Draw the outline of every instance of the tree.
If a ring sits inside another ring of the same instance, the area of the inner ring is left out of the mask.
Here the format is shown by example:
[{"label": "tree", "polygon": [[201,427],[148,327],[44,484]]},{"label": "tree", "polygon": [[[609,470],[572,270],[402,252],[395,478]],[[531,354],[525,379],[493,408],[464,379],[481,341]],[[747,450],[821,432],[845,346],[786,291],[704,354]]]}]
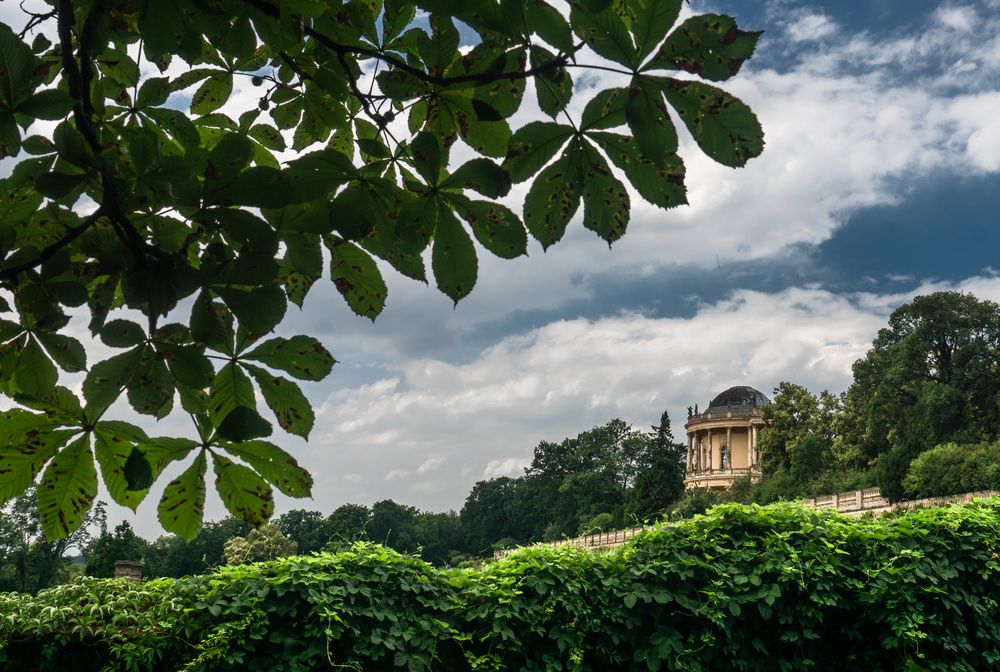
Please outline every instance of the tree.
[{"label": "tree", "polygon": [[67,574],[67,553],[71,550],[82,551],[91,543],[93,527],[106,532],[105,509],[103,502],[98,502],[85,518],[84,524],[65,538],[55,540],[47,539],[43,533],[33,490],[28,490],[0,508],[0,591],[36,592],[64,580]]},{"label": "tree", "polygon": [[[837,397],[825,390],[817,397],[804,387],[783,380],[774,390],[772,403],[762,406],[761,414],[767,425],[761,430],[758,444],[762,471],[765,477],[789,472],[796,462],[796,473],[804,477],[822,461],[813,454],[818,446],[826,444],[828,452],[833,438],[834,419],[840,411],[841,403]],[[804,441],[811,437],[822,440],[819,444],[815,440],[809,444],[809,458],[797,459],[797,452]]]},{"label": "tree", "polygon": [[[355,313],[374,319],[385,305],[386,285],[376,258],[410,279],[426,280],[424,252],[428,250],[436,286],[457,303],[477,282],[476,244],[502,259],[526,254],[528,233],[546,248],[558,241],[583,202],[583,224],[611,243],[625,234],[631,201],[623,177],[641,197],[665,209],[687,201],[671,106],[704,152],[725,166],[741,166],[763,150],[763,133],[753,113],[740,100],[702,80],[725,81],[752,55],[759,33],[742,31],[728,15],[690,17],[672,31],[682,0],[572,0],[567,17],[542,0],[352,0],[342,4],[297,0],[145,1],[48,0],[49,11],[25,14],[22,26],[0,25],[0,155],[19,158],[12,175],[0,182],[0,302],[0,342],[0,390],[19,404],[0,419],[0,503],[12,499],[41,477],[38,496],[42,527],[49,538],[62,538],[81,525],[97,491],[97,465],[113,500],[134,508],[170,462],[186,461],[187,467],[164,491],[158,511],[163,528],[191,540],[199,532],[209,463],[220,495],[231,514],[259,526],[272,514],[272,487],[295,498],[309,495],[313,480],[287,453],[269,440],[273,423],[257,412],[260,400],[285,432],[308,438],[315,413],[296,381],[317,381],[329,375],[335,359],[313,336],[272,337],[290,302],[301,306],[312,285],[326,273]],[[114,418],[123,404],[156,420],[178,411],[193,419],[189,436],[158,438]],[[597,91],[573,85],[572,73],[607,67],[628,79],[625,86]],[[99,362],[72,333],[79,320],[66,311],[85,306],[90,334],[119,352]],[[520,215],[497,201],[522,181],[527,193]],[[532,106],[552,119],[511,128],[514,113]],[[62,384],[60,371],[86,373],[81,397]],[[241,81],[260,93],[249,104],[233,94]],[[581,116],[570,114],[570,99],[590,94]]]},{"label": "tree", "polygon": [[847,393],[847,406],[856,413],[854,420],[862,429],[854,453],[877,465],[879,484],[885,495],[895,500],[904,494],[902,483],[911,461],[920,453],[940,443],[976,443],[1000,438],[1000,375],[1000,305],[958,292],[940,292],[918,297],[891,313],[888,327],[880,330],[868,354],[853,365],[854,381]]},{"label": "tree", "polygon": [[105,577],[109,578],[114,576],[115,562],[120,561],[128,561],[141,562],[145,561],[150,549],[150,544],[135,533],[128,521],[123,521],[110,533],[106,528],[83,549],[83,554],[86,561],[85,572],[88,576]]},{"label": "tree", "polygon": [[295,554],[297,550],[297,543],[285,536],[276,524],[270,523],[249,531],[246,537],[236,536],[232,537],[225,542],[223,549],[223,555],[228,565],[235,565],[270,560]]},{"label": "tree", "polygon": [[636,460],[636,474],[633,489],[628,493],[627,503],[628,514],[632,520],[639,521],[664,513],[684,492],[683,480],[685,473],[686,449],[685,444],[676,442],[674,438],[668,413],[664,410],[658,425],[652,427],[652,432],[645,437]]},{"label": "tree", "polygon": [[298,553],[303,555],[322,550],[323,546],[331,540],[332,536],[330,526],[320,512],[294,509],[278,517],[274,522],[281,533],[296,543]]},{"label": "tree", "polygon": [[251,528],[248,524],[232,517],[227,517],[221,520],[206,522],[201,528],[195,538],[189,541],[176,535],[162,536],[152,543],[147,566],[149,576],[178,577],[204,573],[213,567],[225,564],[223,551],[225,542],[235,536],[247,536]]}]

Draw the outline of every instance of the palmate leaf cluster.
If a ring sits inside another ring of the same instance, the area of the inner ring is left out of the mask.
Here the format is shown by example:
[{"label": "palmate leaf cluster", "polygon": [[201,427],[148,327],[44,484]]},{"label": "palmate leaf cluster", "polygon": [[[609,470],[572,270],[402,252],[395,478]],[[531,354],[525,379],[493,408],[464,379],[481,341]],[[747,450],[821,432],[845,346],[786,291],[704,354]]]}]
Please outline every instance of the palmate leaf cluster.
[{"label": "palmate leaf cluster", "polygon": [[[678,22],[682,0],[574,0],[560,9],[542,0],[246,0],[49,0],[48,11],[25,15],[25,26],[0,25],[0,156],[17,158],[11,176],[0,180],[0,388],[18,406],[0,416],[0,503],[19,494],[40,476],[38,496],[44,530],[53,538],[77,528],[97,491],[98,469],[114,501],[134,508],[170,462],[184,461],[184,470],[164,490],[158,512],[165,529],[191,538],[200,524],[209,470],[230,513],[258,525],[272,514],[272,487],[292,496],[308,496],[313,481],[292,457],[268,439],[275,423],[286,432],[308,438],[315,415],[298,382],[322,380],[335,360],[316,338],[271,336],[292,303],[301,307],[314,283],[327,277],[356,313],[373,319],[386,305],[386,285],[377,260],[410,278],[426,282],[428,258],[437,288],[457,303],[477,283],[477,246],[503,259],[526,254],[529,234],[547,248],[559,240],[582,204],[583,224],[611,243],[626,233],[632,191],[663,209],[685,203],[684,173],[671,108],[704,152],[723,165],[741,166],[764,148],[761,128],[746,105],[710,83],[732,77],[753,51],[759,33],[741,31],[730,17],[710,13]],[[157,420],[178,411],[194,421],[190,438],[158,438],[108,415],[117,401]],[[572,76],[601,63],[623,75],[626,86],[580,94]],[[117,354],[92,362],[69,315],[90,317],[85,329]],[[533,105],[551,119],[513,127],[514,114]],[[520,213],[500,202],[519,182],[526,185]],[[60,372],[83,375],[82,395],[68,389]],[[578,116],[569,113],[570,103],[578,95],[592,95]]]},{"label": "palmate leaf cluster", "polygon": [[742,671],[803,670],[939,670],[977,672],[1000,666],[1000,562],[1000,504],[992,499],[972,505],[935,508],[878,519],[852,519],[833,512],[820,513],[790,504],[755,507],[726,504],[696,518],[644,533],[622,549],[603,552],[548,546],[525,549],[479,569],[437,570],[411,556],[364,543],[341,553],[286,558],[256,565],[228,567],[206,576],[142,584],[92,580],[26,595],[0,597],[0,653],[9,670],[74,669],[301,671],[323,669],[438,671],[560,670],[580,672],[684,670]]}]

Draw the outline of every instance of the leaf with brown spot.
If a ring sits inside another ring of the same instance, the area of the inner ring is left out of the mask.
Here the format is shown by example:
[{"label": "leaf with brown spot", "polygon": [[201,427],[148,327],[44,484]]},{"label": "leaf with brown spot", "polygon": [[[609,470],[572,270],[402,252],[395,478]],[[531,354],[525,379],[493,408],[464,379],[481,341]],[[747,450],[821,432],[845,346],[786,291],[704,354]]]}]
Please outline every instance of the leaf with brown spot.
[{"label": "leaf with brown spot", "polygon": [[582,193],[581,174],[576,148],[578,143],[573,143],[557,160],[543,170],[534,181],[524,201],[524,221],[528,231],[546,249],[561,239],[569,222],[578,209]]},{"label": "leaf with brown spot", "polygon": [[279,424],[285,431],[307,439],[313,427],[315,417],[311,404],[295,383],[279,376],[275,376],[260,367],[244,364],[245,368],[256,380],[266,404],[272,411]]},{"label": "leaf with brown spot", "polygon": [[300,380],[317,381],[327,377],[336,361],[333,357],[317,339],[303,335],[298,335],[288,339],[279,336],[265,341],[243,355],[243,359],[258,361],[272,368],[281,370]]},{"label": "leaf with brown spot", "polygon": [[52,540],[65,538],[82,524],[85,514],[89,511],[97,492],[97,473],[87,437],[80,437],[59,452],[48,465],[36,492],[41,526],[47,538]]},{"label": "leaf with brown spot", "polygon": [[207,467],[204,451],[201,451],[189,467],[179,476],[170,482],[164,490],[157,509],[158,519],[166,531],[174,533],[190,542],[197,535],[202,525],[206,488],[204,479]]},{"label": "leaf with brown spot", "polygon": [[333,235],[327,238],[331,256],[331,277],[336,287],[355,314],[374,320],[382,311],[385,305],[387,290],[386,284],[375,262],[369,254],[354,244]]},{"label": "leaf with brown spot", "polygon": [[683,22],[666,40],[660,49],[643,70],[667,68],[689,72],[713,81],[724,81],[737,74],[743,63],[753,55],[758,40],[762,32],[740,30],[731,16],[716,14],[705,14],[692,17]]},{"label": "leaf with brown spot", "polygon": [[258,440],[222,445],[226,451],[244,461],[281,492],[286,495],[299,498],[311,496],[313,478],[290,454],[272,443]]},{"label": "leaf with brown spot", "polygon": [[432,249],[432,266],[438,289],[450,298],[456,303],[470,293],[476,281],[478,272],[478,262],[474,245],[469,235],[450,209],[439,202],[438,223]]},{"label": "leaf with brown spot", "polygon": [[270,487],[256,472],[217,453],[213,453],[213,468],[216,475],[216,488],[228,511],[235,517],[257,527],[266,523],[273,513],[273,495]]},{"label": "leaf with brown spot", "polygon": [[630,199],[623,183],[614,176],[605,159],[588,143],[581,148],[581,164],[583,179],[584,226],[595,232],[610,244],[624,236],[630,215]]}]

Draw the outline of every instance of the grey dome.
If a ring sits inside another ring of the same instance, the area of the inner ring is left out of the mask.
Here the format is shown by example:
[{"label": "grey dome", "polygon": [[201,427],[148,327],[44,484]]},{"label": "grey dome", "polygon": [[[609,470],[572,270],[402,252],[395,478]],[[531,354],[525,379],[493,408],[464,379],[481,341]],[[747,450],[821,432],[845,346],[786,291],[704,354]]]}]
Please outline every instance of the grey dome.
[{"label": "grey dome", "polygon": [[721,407],[736,406],[762,406],[770,403],[770,399],[758,390],[748,386],[734,386],[724,391],[715,397],[709,404],[709,409]]}]

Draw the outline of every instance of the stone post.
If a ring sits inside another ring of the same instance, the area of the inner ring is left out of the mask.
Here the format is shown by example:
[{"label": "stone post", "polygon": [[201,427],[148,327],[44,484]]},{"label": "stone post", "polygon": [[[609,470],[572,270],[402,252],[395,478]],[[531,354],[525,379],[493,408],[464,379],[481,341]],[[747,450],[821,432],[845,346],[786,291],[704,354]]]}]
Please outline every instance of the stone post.
[{"label": "stone post", "polygon": [[138,562],[128,561],[116,561],[114,567],[114,578],[134,582],[140,582],[142,574],[142,564]]}]

